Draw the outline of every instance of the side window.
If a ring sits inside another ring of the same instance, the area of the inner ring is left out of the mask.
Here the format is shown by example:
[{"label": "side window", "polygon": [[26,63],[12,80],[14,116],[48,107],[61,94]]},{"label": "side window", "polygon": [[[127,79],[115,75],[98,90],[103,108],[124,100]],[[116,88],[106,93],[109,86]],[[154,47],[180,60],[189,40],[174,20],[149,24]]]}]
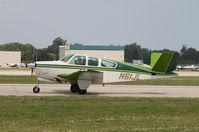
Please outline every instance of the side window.
[{"label": "side window", "polygon": [[98,66],[98,59],[97,58],[89,57],[88,60],[88,65],[91,66]]},{"label": "side window", "polygon": [[85,65],[86,63],[86,57],[84,56],[75,56],[69,63],[69,64],[80,65]]},{"label": "side window", "polygon": [[101,66],[104,67],[113,67],[113,68],[117,65],[114,63],[106,60],[102,60],[101,62]]}]

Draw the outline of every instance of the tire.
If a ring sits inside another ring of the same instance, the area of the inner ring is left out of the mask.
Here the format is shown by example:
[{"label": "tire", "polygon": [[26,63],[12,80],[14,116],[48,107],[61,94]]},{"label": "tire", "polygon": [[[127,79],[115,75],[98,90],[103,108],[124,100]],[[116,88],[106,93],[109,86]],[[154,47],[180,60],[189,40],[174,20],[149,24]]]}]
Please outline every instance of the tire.
[{"label": "tire", "polygon": [[79,91],[79,87],[78,84],[73,84],[72,86],[71,84],[70,91],[73,93],[75,93]]},{"label": "tire", "polygon": [[33,92],[35,93],[39,93],[40,92],[40,88],[36,86],[33,88]]},{"label": "tire", "polygon": [[87,90],[83,90],[79,89],[78,93],[82,95],[85,95],[87,92]]}]

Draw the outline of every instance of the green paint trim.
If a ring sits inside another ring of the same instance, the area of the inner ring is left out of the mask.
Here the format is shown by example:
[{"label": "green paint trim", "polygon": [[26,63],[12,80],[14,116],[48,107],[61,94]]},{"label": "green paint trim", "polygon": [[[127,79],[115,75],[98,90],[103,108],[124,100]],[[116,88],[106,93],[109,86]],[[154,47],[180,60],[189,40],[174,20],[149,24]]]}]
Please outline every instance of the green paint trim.
[{"label": "green paint trim", "polygon": [[37,64],[36,68],[37,67],[49,68],[53,68],[68,69],[80,69],[78,70],[83,69],[85,69],[99,71],[99,72],[102,71],[106,71],[121,72],[126,72],[135,73],[139,73],[148,75],[152,73],[150,72],[151,73],[147,72],[132,71],[128,70],[121,70],[109,68],[95,67],[96,68],[92,67],[88,67],[88,66],[83,67],[79,66],[75,66],[63,65],[64,66],[58,65],[44,64]]},{"label": "green paint trim", "polygon": [[173,53],[167,66],[166,72],[168,72],[169,67],[171,64],[172,59],[174,55],[174,51]]},{"label": "green paint trim", "polygon": [[152,70],[153,68],[157,63],[160,58],[161,58],[162,54],[163,53],[152,53],[151,56],[151,64]]},{"label": "green paint trim", "polygon": [[144,70],[148,72],[152,72],[151,68],[142,66],[140,65],[135,64],[131,63],[121,62],[119,63],[123,63],[125,65],[132,66],[130,67],[138,68],[142,70]]}]

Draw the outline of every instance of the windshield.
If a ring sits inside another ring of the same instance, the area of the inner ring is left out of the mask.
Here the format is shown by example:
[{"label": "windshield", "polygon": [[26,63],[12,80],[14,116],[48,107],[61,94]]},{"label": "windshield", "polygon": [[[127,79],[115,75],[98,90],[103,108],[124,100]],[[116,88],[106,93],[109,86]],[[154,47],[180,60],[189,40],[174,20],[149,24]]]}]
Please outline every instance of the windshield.
[{"label": "windshield", "polygon": [[68,62],[68,60],[75,54],[71,54],[67,55],[60,59],[60,61],[67,62]]},{"label": "windshield", "polygon": [[116,64],[110,61],[106,60],[103,59],[101,62],[101,66],[104,67],[112,67],[112,68],[116,67]]}]

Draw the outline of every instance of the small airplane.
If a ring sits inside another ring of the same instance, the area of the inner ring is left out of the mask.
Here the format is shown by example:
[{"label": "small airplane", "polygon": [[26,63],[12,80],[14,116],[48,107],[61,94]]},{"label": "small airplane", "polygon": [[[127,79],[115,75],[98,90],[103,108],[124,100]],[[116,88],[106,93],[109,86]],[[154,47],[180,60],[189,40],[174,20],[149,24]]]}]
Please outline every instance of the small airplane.
[{"label": "small airplane", "polygon": [[178,65],[177,68],[178,71],[181,70],[194,71],[199,71],[199,66],[193,65],[189,65],[185,66],[181,65]]},{"label": "small airplane", "polygon": [[18,64],[14,63],[7,63],[5,64],[9,67],[18,67]]},{"label": "small airplane", "polygon": [[[55,81],[60,83],[67,82],[71,83],[70,92],[76,92],[80,94],[86,94],[89,86],[93,83],[100,83],[105,84],[115,82],[120,82],[140,80],[153,79],[168,77],[177,76],[177,74],[173,72],[176,68],[178,55],[174,52],[164,52],[162,53],[152,53],[151,58],[151,65],[149,66],[135,64],[122,62],[106,59],[100,59],[93,57],[85,56],[87,55],[72,54],[64,56],[63,58],[57,61],[39,61],[34,63],[34,66],[37,77],[38,77],[36,85],[33,89],[34,94],[40,92],[39,84],[39,80],[48,81]],[[33,67],[33,65],[30,66]]]},{"label": "small airplane", "polygon": [[27,66],[23,63],[18,64],[16,63],[7,63],[5,64],[9,67],[14,67],[12,68],[16,67],[18,68],[21,67],[25,67]]}]

